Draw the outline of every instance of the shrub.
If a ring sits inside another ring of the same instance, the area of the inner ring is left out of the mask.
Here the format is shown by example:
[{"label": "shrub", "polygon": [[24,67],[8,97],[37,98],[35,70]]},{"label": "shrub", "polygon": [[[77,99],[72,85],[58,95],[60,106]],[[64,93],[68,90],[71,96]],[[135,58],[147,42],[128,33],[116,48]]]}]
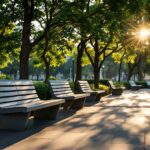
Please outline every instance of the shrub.
[{"label": "shrub", "polygon": [[73,92],[74,91],[75,91],[74,83],[75,84],[73,81],[69,81],[69,84]]},{"label": "shrub", "polygon": [[126,82],[114,82],[115,86],[118,87],[127,87],[128,85],[128,83]]},{"label": "shrub", "polygon": [[94,84],[90,84],[91,89],[96,90],[105,90],[107,95],[108,94],[110,93],[110,88],[107,86],[103,84],[99,84],[99,89],[95,89]]},{"label": "shrub", "polygon": [[0,74],[0,80],[8,79],[10,80],[13,79],[9,76],[5,74]]},{"label": "shrub", "polygon": [[56,80],[56,77],[54,76],[50,76],[49,79],[52,80]]},{"label": "shrub", "polygon": [[45,83],[41,81],[34,81],[33,83],[37,92],[38,95],[40,99],[46,100],[51,98],[50,90],[48,84]]},{"label": "shrub", "polygon": [[108,87],[108,81],[110,80],[104,79],[99,81],[101,82],[100,83],[104,85],[107,85]]},{"label": "shrub", "polygon": [[141,85],[142,85],[142,88],[147,88],[147,85],[145,81],[136,81],[136,84]]}]

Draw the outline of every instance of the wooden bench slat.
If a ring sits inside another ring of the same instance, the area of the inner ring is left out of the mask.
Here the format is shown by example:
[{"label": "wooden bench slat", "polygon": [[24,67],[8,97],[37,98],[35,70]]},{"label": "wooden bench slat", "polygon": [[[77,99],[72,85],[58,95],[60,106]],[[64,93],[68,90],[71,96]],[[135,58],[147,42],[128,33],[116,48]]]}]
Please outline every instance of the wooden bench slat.
[{"label": "wooden bench slat", "polygon": [[71,86],[67,85],[51,85],[52,88],[61,88],[59,87],[64,88],[69,88]]},{"label": "wooden bench slat", "polygon": [[64,85],[68,85],[70,83],[67,81],[60,81],[62,82],[56,81],[58,82],[55,81],[51,82],[50,80],[50,84],[53,85],[58,85],[59,84]]},{"label": "wooden bench slat", "polygon": [[16,79],[15,84],[19,86],[24,86],[29,85],[33,86],[33,84],[31,80],[17,80]]},{"label": "wooden bench slat", "polygon": [[63,94],[68,93],[74,93],[71,91],[58,91],[53,93],[58,94],[60,94],[63,93],[61,94],[65,93]]},{"label": "wooden bench slat", "polygon": [[10,97],[0,98],[0,103],[9,102],[14,101],[18,101],[19,99],[20,98],[16,96],[14,97]]},{"label": "wooden bench slat", "polygon": [[35,110],[40,109],[47,107],[53,106],[64,103],[64,100],[60,99],[61,100],[54,100],[42,101],[44,100],[30,102],[22,104],[10,106],[7,106],[0,109],[0,111],[2,111],[6,113],[6,112],[10,113],[11,112],[30,112]]},{"label": "wooden bench slat", "polygon": [[28,95],[32,94],[36,94],[36,91],[34,90],[29,90],[25,91],[18,91],[18,95],[25,95],[30,94]]},{"label": "wooden bench slat", "polygon": [[61,91],[59,90],[63,91],[67,91],[65,90],[71,91],[71,88],[56,88],[58,89],[53,89],[54,92]]},{"label": "wooden bench slat", "polygon": [[55,86],[56,85],[69,85],[69,83],[67,82],[51,82],[51,85]]},{"label": "wooden bench slat", "polygon": [[17,90],[35,90],[35,87],[33,86],[16,86]]},{"label": "wooden bench slat", "polygon": [[0,81],[0,86],[4,86],[2,87],[7,86],[15,86],[15,81],[3,80]]},{"label": "wooden bench slat", "polygon": [[0,98],[5,97],[14,96],[18,95],[18,92],[17,91],[14,91],[10,92],[0,92]]},{"label": "wooden bench slat", "polygon": [[86,87],[90,88],[90,86],[86,85],[81,85],[82,87]]},{"label": "wooden bench slat", "polygon": [[31,99],[19,101],[15,101],[7,103],[2,103],[0,104],[0,108],[3,107],[12,106],[21,104],[28,103],[34,101],[39,101],[39,98],[35,99]]},{"label": "wooden bench slat", "polygon": [[21,99],[19,100],[30,99],[34,99],[38,98],[38,95],[37,94],[34,94],[30,95],[24,95],[20,96]]},{"label": "wooden bench slat", "polygon": [[8,87],[0,87],[0,92],[2,92],[5,91],[3,92],[8,91],[16,91],[17,90],[16,87],[12,87],[6,86]]}]

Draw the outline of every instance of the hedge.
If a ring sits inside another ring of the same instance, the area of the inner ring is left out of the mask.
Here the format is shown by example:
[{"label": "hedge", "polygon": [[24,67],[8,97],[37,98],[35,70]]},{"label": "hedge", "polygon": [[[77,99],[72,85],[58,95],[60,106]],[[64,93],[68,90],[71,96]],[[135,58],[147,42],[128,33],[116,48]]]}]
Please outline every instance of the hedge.
[{"label": "hedge", "polygon": [[38,95],[40,99],[46,100],[51,98],[51,95],[50,90],[48,84],[45,83],[41,81],[34,81],[33,83],[37,92]]}]

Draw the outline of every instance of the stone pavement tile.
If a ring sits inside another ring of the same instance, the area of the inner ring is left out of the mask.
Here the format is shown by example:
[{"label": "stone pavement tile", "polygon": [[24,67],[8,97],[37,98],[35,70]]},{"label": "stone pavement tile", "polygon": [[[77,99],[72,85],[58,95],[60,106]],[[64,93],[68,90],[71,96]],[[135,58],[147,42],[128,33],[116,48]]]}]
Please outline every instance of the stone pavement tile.
[{"label": "stone pavement tile", "polygon": [[92,114],[97,113],[95,114],[102,112],[100,111],[104,108],[96,107],[95,108],[96,105],[88,107],[85,107],[82,109],[76,112],[76,115],[84,114],[84,115],[88,114]]},{"label": "stone pavement tile", "polygon": [[146,146],[145,145],[145,150],[150,150],[150,145]]},{"label": "stone pavement tile", "polygon": [[117,136],[115,135],[111,140],[111,144],[122,144],[137,145],[144,145],[144,136],[140,135],[121,135]]},{"label": "stone pavement tile", "polygon": [[96,130],[91,132],[91,135],[89,131],[89,134],[90,135],[89,138],[94,139],[97,141],[101,141],[102,139],[102,143],[104,142],[103,139],[107,139],[105,140],[109,139],[109,142],[112,143],[120,143],[120,141],[122,141],[130,144],[139,145],[143,145],[144,143],[144,134],[138,135],[131,134],[127,131],[121,130],[122,129],[108,130],[106,129],[104,132],[103,130],[99,132],[98,129],[96,132]]},{"label": "stone pavement tile", "polygon": [[87,130],[91,130],[93,127],[90,125],[85,124],[87,123],[81,122],[70,122],[72,121],[69,122],[65,125],[60,126],[62,125],[55,125],[51,127],[48,127],[43,130],[48,131],[57,131],[60,132],[58,131],[67,132],[76,132],[74,133],[86,132]]},{"label": "stone pavement tile", "polygon": [[0,134],[0,149],[4,149],[5,147],[9,147],[8,146],[18,142],[18,141],[22,141],[21,140],[29,137],[33,135],[34,134],[32,130],[18,131],[10,131],[4,130],[2,131],[1,129]]},{"label": "stone pavement tile", "polygon": [[124,143],[119,143],[121,144],[110,144],[106,146],[106,150],[145,150],[145,149],[144,145],[132,145]]},{"label": "stone pavement tile", "polygon": [[140,91],[128,91],[124,92],[121,96],[107,96],[103,98],[102,99],[102,105],[107,106],[137,106],[141,107],[145,106],[147,106],[145,107],[150,106],[149,96],[150,94],[148,91],[142,90],[138,90]]},{"label": "stone pavement tile", "polygon": [[[116,130],[110,130],[106,129],[105,131],[100,131],[97,129],[98,130],[94,130],[90,132],[89,132],[85,139],[76,147],[75,146],[75,150],[90,149],[94,150],[94,149],[99,150],[97,149],[107,150],[108,146],[109,145],[111,144],[115,146],[124,145],[126,146],[131,145],[144,145],[144,134],[140,135],[129,135],[131,134],[127,132],[129,131],[123,131],[120,129]],[[117,149],[111,149],[113,150],[117,150]],[[123,150],[121,149],[117,148],[119,149],[118,150]],[[93,146],[93,149],[92,148]]]},{"label": "stone pavement tile", "polygon": [[73,150],[106,150],[106,146],[109,141],[109,137],[106,136],[102,137],[99,139],[93,137],[89,137],[87,136],[84,140],[79,143],[78,144]]},{"label": "stone pavement tile", "polygon": [[146,131],[145,136],[145,145],[148,146],[149,150],[150,148],[150,128]]},{"label": "stone pavement tile", "polygon": [[17,143],[6,148],[4,149],[7,150],[47,150],[51,149],[50,146],[50,140],[48,139],[33,139],[29,138],[29,139],[21,141]]},{"label": "stone pavement tile", "polygon": [[149,120],[146,116],[142,115],[144,116],[133,116],[135,115],[131,116],[127,119],[125,121],[122,125],[122,127],[124,130],[128,130],[130,133],[135,134],[140,134],[144,132],[145,132],[146,129],[148,124],[146,123],[150,122],[147,120]]},{"label": "stone pavement tile", "polygon": [[[28,149],[35,150],[59,150],[70,150],[72,149],[79,143],[84,139],[85,135],[85,133],[62,133],[62,135],[59,135],[53,139],[53,138],[49,137],[52,135],[44,135],[38,136],[35,138],[29,138],[13,145],[5,149],[8,150],[30,150]],[[46,133],[49,134],[51,133]]]}]

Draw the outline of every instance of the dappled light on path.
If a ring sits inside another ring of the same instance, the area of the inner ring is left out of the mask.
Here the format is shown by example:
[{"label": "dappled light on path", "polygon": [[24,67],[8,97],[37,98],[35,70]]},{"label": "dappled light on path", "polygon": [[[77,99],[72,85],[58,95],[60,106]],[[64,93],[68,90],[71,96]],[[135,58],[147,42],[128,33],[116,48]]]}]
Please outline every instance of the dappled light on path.
[{"label": "dappled light on path", "polygon": [[8,141],[9,137],[18,136],[23,138],[19,138],[7,146],[0,143],[1,148],[14,149],[20,149],[25,150],[31,149],[70,150],[133,150],[148,150],[150,147],[150,90],[146,89],[144,89],[137,91],[126,91],[120,96],[112,96],[110,95],[102,98],[100,102],[94,105],[89,107],[85,107],[81,110],[74,113],[62,119],[60,119],[53,124],[45,123],[43,126],[42,124],[36,127],[36,130],[31,129],[27,131],[19,132],[8,132],[4,137],[5,132],[6,131],[0,132],[0,138],[5,137],[1,140],[5,143]]}]

